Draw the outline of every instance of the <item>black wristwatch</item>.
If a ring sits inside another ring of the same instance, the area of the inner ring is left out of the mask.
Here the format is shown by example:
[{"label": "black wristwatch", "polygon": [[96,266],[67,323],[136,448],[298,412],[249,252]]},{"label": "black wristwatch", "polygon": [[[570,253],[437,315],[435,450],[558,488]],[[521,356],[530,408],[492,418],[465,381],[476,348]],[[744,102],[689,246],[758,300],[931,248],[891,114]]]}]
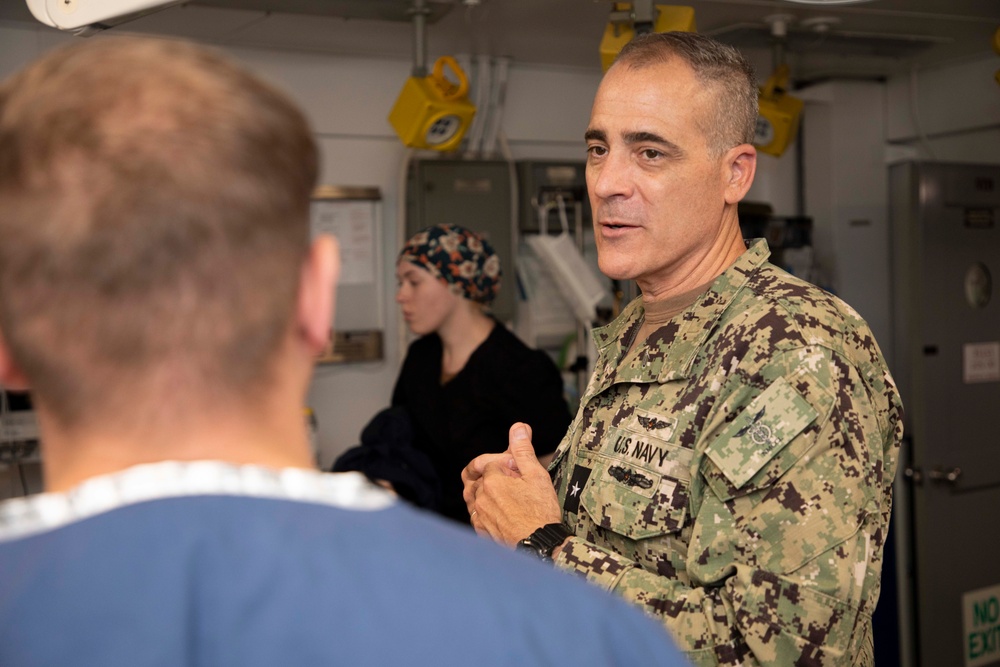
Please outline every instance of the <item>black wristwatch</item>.
[{"label": "black wristwatch", "polygon": [[560,523],[552,523],[539,528],[526,538],[522,540],[516,545],[516,549],[530,554],[545,562],[552,562],[552,552],[568,538],[575,534],[567,525]]}]

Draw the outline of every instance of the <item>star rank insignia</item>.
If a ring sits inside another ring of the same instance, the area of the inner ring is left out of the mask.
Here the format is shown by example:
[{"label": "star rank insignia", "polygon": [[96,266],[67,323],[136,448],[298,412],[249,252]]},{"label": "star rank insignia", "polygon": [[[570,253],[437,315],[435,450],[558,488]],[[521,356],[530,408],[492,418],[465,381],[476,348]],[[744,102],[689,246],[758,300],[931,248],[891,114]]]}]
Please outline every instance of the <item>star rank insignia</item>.
[{"label": "star rank insignia", "polygon": [[585,486],[591,473],[591,469],[576,464],[570,479],[564,503],[563,509],[567,512],[575,513],[579,511],[579,506],[582,490]]}]

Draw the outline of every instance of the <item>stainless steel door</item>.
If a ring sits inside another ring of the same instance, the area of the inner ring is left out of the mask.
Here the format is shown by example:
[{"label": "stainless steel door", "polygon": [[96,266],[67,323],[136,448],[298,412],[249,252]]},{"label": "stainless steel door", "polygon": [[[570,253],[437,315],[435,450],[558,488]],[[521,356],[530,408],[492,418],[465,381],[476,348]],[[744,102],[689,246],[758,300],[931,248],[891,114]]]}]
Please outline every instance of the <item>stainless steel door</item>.
[{"label": "stainless steel door", "polygon": [[911,614],[909,644],[903,647],[904,664],[931,667],[1000,664],[1000,531],[996,520],[1000,513],[1000,166],[909,163],[893,166],[890,173],[893,240],[893,301],[894,351],[892,369],[900,385],[907,416],[907,446],[901,468],[909,474],[904,483],[897,485],[897,526],[904,543],[899,545],[904,555],[901,614]]}]

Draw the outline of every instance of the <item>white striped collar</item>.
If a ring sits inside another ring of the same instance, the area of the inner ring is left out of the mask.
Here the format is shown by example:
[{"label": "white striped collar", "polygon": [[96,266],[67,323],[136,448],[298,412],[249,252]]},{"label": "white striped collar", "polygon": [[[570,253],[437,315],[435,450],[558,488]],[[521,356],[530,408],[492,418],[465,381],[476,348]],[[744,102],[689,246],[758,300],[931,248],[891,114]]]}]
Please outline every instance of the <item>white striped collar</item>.
[{"label": "white striped collar", "polygon": [[50,530],[119,508],[151,500],[200,495],[217,495],[280,499],[323,504],[350,510],[366,511],[383,509],[395,502],[392,494],[372,484],[360,473],[327,473],[299,468],[278,469],[213,461],[176,462],[168,461],[135,466],[119,472],[92,478],[65,492],[41,494],[0,502],[0,542]]}]

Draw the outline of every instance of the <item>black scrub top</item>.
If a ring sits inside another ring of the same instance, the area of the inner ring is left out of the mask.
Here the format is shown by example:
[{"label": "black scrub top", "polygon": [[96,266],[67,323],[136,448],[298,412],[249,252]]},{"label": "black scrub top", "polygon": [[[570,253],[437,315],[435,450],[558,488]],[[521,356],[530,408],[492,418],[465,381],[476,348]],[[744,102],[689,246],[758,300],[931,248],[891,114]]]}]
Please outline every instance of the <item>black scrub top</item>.
[{"label": "black scrub top", "polygon": [[442,515],[468,525],[469,517],[462,495],[461,472],[472,459],[483,453],[498,453],[507,450],[509,427],[518,420],[532,426],[532,441],[538,457],[553,452],[564,435],[572,418],[563,395],[562,376],[546,352],[530,349],[501,324],[497,323],[488,337],[473,353],[463,369],[445,384],[441,385],[442,342],[437,334],[430,334],[414,341],[410,346],[393,393],[392,405],[406,407],[413,423],[414,445],[429,456],[440,477],[443,494]]}]

